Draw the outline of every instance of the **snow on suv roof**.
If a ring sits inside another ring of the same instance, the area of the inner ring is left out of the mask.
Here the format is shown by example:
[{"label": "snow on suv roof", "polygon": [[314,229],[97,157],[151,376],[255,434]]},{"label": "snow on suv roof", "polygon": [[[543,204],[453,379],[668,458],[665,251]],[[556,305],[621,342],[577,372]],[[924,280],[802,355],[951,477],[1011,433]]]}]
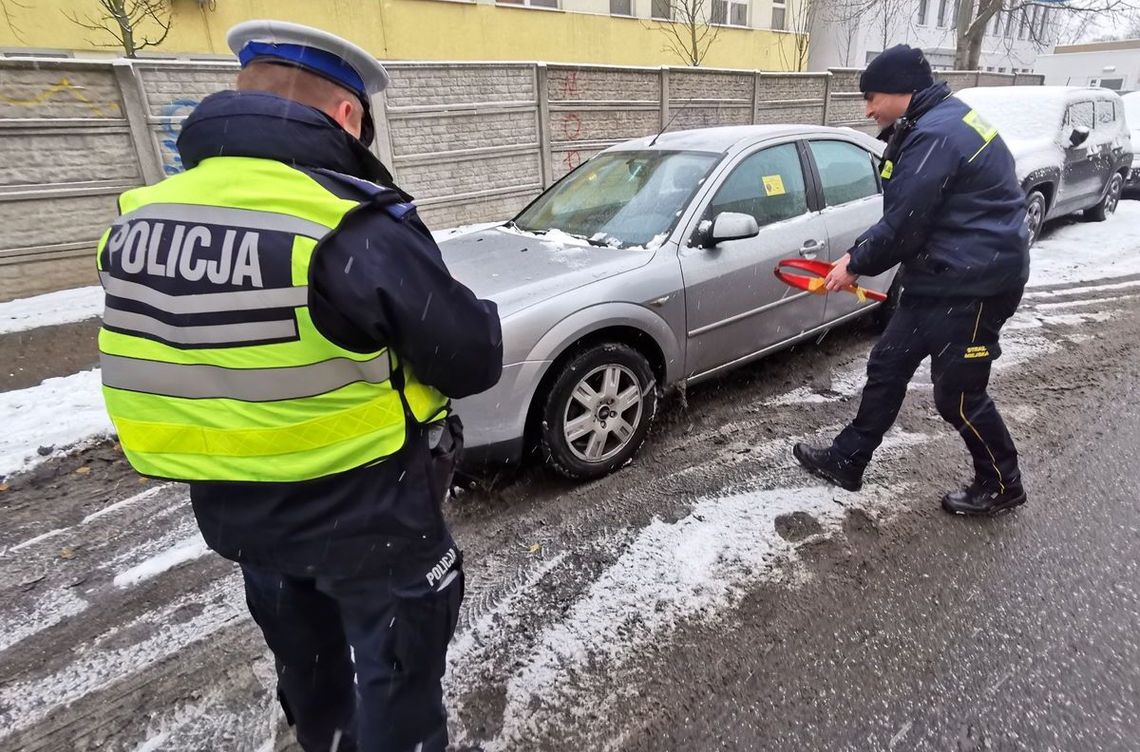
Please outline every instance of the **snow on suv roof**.
[{"label": "snow on suv roof", "polygon": [[1057,137],[1067,106],[1074,102],[1117,98],[1116,94],[1109,90],[1094,88],[1048,86],[1010,86],[1006,87],[976,87],[962,90],[955,95],[975,109],[998,130],[999,134],[1007,141]]},{"label": "snow on suv roof", "polygon": [[772,138],[792,135],[825,134],[853,136],[858,140],[870,140],[869,136],[853,130],[821,126],[788,124],[780,125],[725,126],[666,132],[659,137],[653,147],[648,146],[654,137],[649,136],[624,142],[610,148],[609,151],[621,151],[653,149],[672,151],[676,150],[724,153],[739,145],[754,143]]}]

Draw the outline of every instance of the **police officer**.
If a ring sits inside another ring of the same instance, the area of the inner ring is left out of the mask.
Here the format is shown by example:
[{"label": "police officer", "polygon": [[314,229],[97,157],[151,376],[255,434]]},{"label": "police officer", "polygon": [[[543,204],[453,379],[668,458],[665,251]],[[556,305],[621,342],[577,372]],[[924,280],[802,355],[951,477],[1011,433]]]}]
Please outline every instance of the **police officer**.
[{"label": "police officer", "polygon": [[860,80],[868,117],[876,119],[888,143],[883,159],[884,217],[856,240],[853,248],[835,264],[825,284],[833,292],[853,283],[859,275],[878,275],[901,263],[901,299],[882,337],[872,351],[867,368],[867,381],[856,418],[826,448],[796,444],[793,455],[809,472],[853,492],[861,488],[863,472],[899,413],[910,379],[923,359],[931,356],[935,403],[941,416],[958,430],[973,458],[974,478],[964,489],[943,496],[942,508],[955,514],[992,515],[1026,502],[1015,446],[987,390],[992,363],[1000,355],[999,331],[1018,306],[1028,277],[1028,244],[1023,193],[1016,177],[1013,157],[997,132],[963,102],[953,97],[947,84],[935,82],[922,51],[902,44],[885,51],[868,65]]},{"label": "police officer", "polygon": [[275,657],[280,701],[303,749],[312,752],[443,750],[448,742],[441,681],[464,587],[461,557],[440,511],[462,443],[460,424],[449,415],[449,401],[493,387],[502,368],[501,332],[496,308],[453,279],[414,206],[367,147],[375,134],[369,99],[389,83],[385,70],[363,49],[322,31],[275,21],[253,21],[233,27],[227,38],[242,65],[236,89],[205,98],[186,120],[177,144],[186,172],[121,196],[121,215],[99,244],[99,271],[108,297],[100,343],[106,403],[129,461],[143,475],[189,482],[192,504],[204,538],[213,550],[240,563],[250,610]]}]

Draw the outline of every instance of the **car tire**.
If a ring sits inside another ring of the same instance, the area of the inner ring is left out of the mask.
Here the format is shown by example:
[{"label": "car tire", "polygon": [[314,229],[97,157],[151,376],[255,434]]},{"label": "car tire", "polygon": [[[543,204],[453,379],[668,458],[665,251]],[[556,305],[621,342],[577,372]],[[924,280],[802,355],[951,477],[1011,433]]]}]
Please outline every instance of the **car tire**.
[{"label": "car tire", "polygon": [[644,442],[656,413],[658,389],[652,368],[644,355],[628,345],[612,342],[592,346],[573,356],[556,376],[543,404],[539,441],[541,454],[551,468],[570,479],[587,480],[603,477],[628,463]]},{"label": "car tire", "polygon": [[1114,213],[1119,203],[1123,187],[1123,177],[1117,173],[1112,176],[1105,196],[1100,203],[1085,212],[1086,217],[1090,220],[1099,222],[1104,221]]},{"label": "car tire", "polygon": [[1044,224],[1047,211],[1047,201],[1042,191],[1034,190],[1028,196],[1026,202],[1026,221],[1029,231],[1029,247],[1033,246],[1039,238]]}]

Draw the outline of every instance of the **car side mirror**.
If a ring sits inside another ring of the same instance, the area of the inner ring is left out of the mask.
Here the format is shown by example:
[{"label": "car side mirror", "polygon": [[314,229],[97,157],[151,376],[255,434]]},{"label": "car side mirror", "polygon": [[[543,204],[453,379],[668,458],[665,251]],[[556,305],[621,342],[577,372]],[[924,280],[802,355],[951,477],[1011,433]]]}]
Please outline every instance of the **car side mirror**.
[{"label": "car side mirror", "polygon": [[1090,130],[1084,126],[1077,126],[1072,131],[1069,139],[1070,143],[1070,147],[1074,148],[1079,146],[1086,142],[1090,134]]},{"label": "car side mirror", "polygon": [[755,218],[748,214],[732,212],[722,212],[715,217],[708,239],[708,246],[714,246],[723,242],[752,238],[759,234],[759,225]]}]

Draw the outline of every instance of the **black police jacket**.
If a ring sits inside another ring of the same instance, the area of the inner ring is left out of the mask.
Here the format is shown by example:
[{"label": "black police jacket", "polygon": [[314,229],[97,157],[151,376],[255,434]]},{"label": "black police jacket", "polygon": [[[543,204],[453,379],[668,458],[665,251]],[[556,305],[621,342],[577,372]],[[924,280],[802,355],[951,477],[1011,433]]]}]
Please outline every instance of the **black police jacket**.
[{"label": "black police jacket", "polygon": [[927,297],[983,297],[1023,288],[1029,275],[1028,233],[1025,221],[1025,196],[1016,177],[1014,159],[999,135],[963,102],[953,97],[945,82],[915,94],[908,111],[891,132],[884,160],[884,217],[858,238],[851,250],[850,273],[871,277],[902,263],[901,282],[906,294]]},{"label": "black police jacket", "polygon": [[[365,353],[389,346],[411,366],[418,379],[455,399],[490,389],[502,374],[502,347],[500,323],[495,303],[481,300],[451,276],[430,233],[410,206],[393,211],[392,201],[369,201],[379,193],[374,186],[350,179],[377,182],[398,193],[399,201],[411,199],[392,184],[390,174],[367,149],[320,111],[270,94],[257,92],[222,92],[205,98],[185,122],[177,145],[186,169],[210,157],[225,155],[279,160],[303,171],[338,195],[363,202],[316,249],[310,272],[310,312],[319,331],[339,346]],[[209,546],[225,557],[296,574],[340,576],[437,558],[452,544],[439,508],[445,492],[424,429],[415,428],[402,452],[384,462],[304,483],[191,483],[191,500],[204,537]],[[338,178],[321,171],[334,171],[350,178]]]}]

